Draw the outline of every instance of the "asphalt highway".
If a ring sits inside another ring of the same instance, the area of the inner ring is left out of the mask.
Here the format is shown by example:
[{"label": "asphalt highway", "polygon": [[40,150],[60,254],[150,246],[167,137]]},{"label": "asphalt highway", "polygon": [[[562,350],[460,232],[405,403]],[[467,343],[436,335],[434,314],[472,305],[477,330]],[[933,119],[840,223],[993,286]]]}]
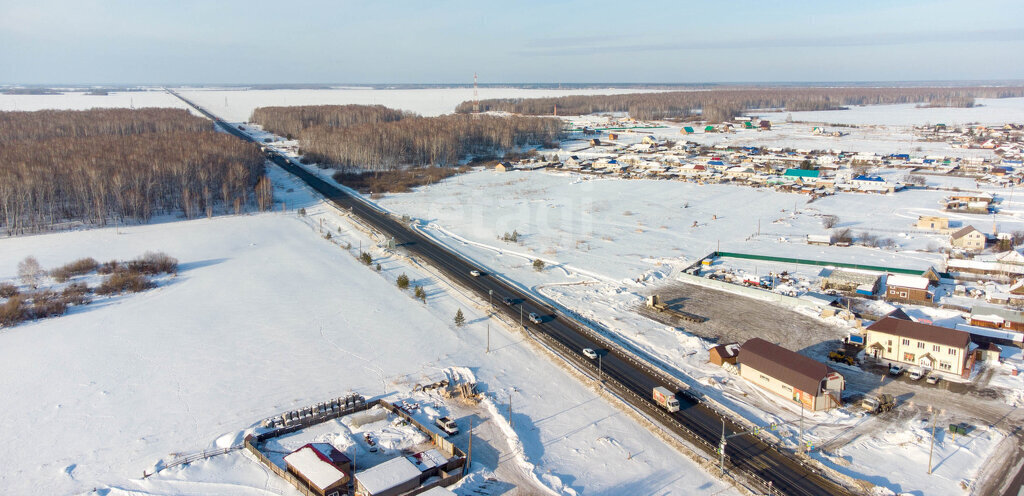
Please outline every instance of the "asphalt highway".
[{"label": "asphalt highway", "polygon": [[[597,376],[598,362],[581,354],[584,348],[608,351],[601,358],[601,369],[606,385],[626,401],[657,421],[664,429],[672,431],[708,452],[717,461],[716,449],[722,434],[723,418],[696,397],[659,377],[648,364],[640,363],[579,322],[565,316],[472,263],[463,257],[417,232],[392,215],[376,208],[318,177],[280,154],[268,150],[267,158],[288,172],[295,175],[337,206],[347,210],[394,241],[397,247],[435,267],[449,278],[474,291],[486,302],[491,291],[495,311],[502,312],[512,321],[518,322],[521,314],[525,330],[548,344],[566,359]],[[800,462],[792,453],[776,449],[755,436],[742,435],[730,438],[726,448],[726,470],[746,472],[766,493],[771,486],[772,494],[811,495],[843,495],[851,493]],[[652,390],[659,385],[677,391],[681,411],[670,414],[655,404],[652,398]],[[224,130],[246,141],[256,142],[248,135],[175,93],[170,92],[218,124]],[[743,431],[741,427],[724,418],[726,436]],[[532,323],[526,318],[531,312],[543,317],[541,324]],[[516,301],[510,306],[501,302],[506,296]],[[482,273],[476,277],[469,274],[473,269]]]}]

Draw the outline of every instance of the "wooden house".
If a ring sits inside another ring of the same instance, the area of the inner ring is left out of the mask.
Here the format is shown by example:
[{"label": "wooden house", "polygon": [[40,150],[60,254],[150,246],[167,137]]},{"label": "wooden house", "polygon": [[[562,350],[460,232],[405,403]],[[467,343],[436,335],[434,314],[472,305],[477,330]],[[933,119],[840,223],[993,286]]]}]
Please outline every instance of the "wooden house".
[{"label": "wooden house", "polygon": [[714,364],[721,366],[725,363],[727,363],[735,365],[740,347],[738,343],[729,343],[716,346],[709,350],[709,361]]},{"label": "wooden house", "polygon": [[929,290],[931,283],[926,277],[899,274],[901,275],[889,275],[886,280],[886,300],[911,303],[931,303],[933,295]]}]

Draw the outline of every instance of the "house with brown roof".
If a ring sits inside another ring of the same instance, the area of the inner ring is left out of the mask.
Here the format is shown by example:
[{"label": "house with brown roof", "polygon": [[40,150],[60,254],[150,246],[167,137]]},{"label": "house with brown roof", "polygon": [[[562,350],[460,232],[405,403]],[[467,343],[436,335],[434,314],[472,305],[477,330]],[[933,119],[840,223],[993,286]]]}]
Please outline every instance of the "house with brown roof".
[{"label": "house with brown roof", "polygon": [[981,232],[972,226],[968,225],[950,235],[950,242],[951,246],[969,251],[980,251],[984,250],[986,241],[986,236]]},{"label": "house with brown roof", "polygon": [[785,397],[811,411],[825,410],[841,405],[841,394],[846,385],[842,375],[823,363],[759,338],[754,338],[744,342],[736,358],[740,368],[740,376],[748,381],[773,393]]},{"label": "house with brown roof", "polygon": [[867,328],[866,355],[886,365],[914,366],[951,375],[968,377],[973,364],[973,354],[969,353],[970,341],[970,334],[959,330],[890,317],[885,317]]},{"label": "house with brown roof", "polygon": [[740,347],[738,343],[729,343],[716,346],[709,350],[709,361],[714,364],[721,366],[725,363],[736,365],[737,357]]}]

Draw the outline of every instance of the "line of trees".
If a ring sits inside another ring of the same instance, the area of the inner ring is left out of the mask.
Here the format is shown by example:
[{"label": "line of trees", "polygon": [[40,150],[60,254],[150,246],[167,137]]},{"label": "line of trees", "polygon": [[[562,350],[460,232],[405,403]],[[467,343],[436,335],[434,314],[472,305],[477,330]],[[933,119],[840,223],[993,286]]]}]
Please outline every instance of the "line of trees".
[{"label": "line of trees", "polygon": [[302,130],[313,127],[342,128],[367,123],[392,122],[417,115],[379,105],[356,105],[329,105],[286,107],[262,107],[254,109],[249,121],[259,124],[268,132],[294,140]]},{"label": "line of trees", "polygon": [[[582,115],[599,112],[628,112],[631,117],[644,120],[693,117],[699,114],[704,121],[719,122],[733,118],[750,109],[784,109],[788,111],[831,110],[853,105],[912,103],[947,106],[972,106],[975,98],[1003,98],[1024,96],[1024,87],[937,87],[821,88],[803,87],[799,88],[726,88],[706,90],[610,95],[579,95],[525,99],[517,98],[480,100],[480,108],[484,111],[502,111],[527,115],[552,115],[556,108],[559,115]],[[456,107],[457,113],[472,113],[473,101],[464,101]]]},{"label": "line of trees", "polygon": [[240,212],[253,200],[253,188],[262,176],[264,159],[257,147],[213,130],[209,121],[175,109],[112,109],[79,111],[0,112],[0,134],[4,140],[0,145],[0,228],[12,235],[41,229],[61,222],[74,221],[103,225],[113,220],[144,222],[159,214],[179,213],[188,218],[212,214],[215,208]]},{"label": "line of trees", "polygon": [[307,160],[340,168],[357,168],[363,170],[391,170],[409,166],[451,166],[472,155],[489,155],[522,146],[553,145],[560,136],[563,125],[560,120],[552,118],[451,115],[423,117],[378,106],[345,105],[308,107],[270,107],[255,109],[251,120],[275,134],[296,137],[300,140],[302,153]]},{"label": "line of trees", "polygon": [[85,137],[107,135],[117,135],[121,136],[152,133],[161,133],[179,131],[199,132],[212,129],[209,121],[193,116],[185,109],[146,108],[137,110],[125,109],[96,109],[84,111],[52,110],[43,110],[35,112],[0,112],[0,143],[9,143],[22,140],[64,137]]}]

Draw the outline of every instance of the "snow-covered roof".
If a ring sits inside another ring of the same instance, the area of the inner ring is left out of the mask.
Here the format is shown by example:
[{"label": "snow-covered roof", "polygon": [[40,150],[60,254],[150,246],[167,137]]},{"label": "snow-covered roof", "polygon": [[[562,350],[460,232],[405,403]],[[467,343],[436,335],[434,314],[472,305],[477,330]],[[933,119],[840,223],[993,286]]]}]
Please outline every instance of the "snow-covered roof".
[{"label": "snow-covered roof", "polygon": [[916,276],[899,274],[897,275],[888,275],[886,282],[886,286],[892,286],[903,287],[913,289],[927,289],[930,281],[926,278],[921,276]]},{"label": "snow-covered roof", "polygon": [[420,477],[421,471],[410,461],[405,457],[397,457],[355,474],[356,479],[365,490],[371,494],[376,494],[398,486],[409,481]]},{"label": "snow-covered roof", "polygon": [[418,467],[420,471],[426,471],[432,468],[446,464],[448,460],[438,449],[431,449],[423,452],[408,456],[409,461],[413,463]]},{"label": "snow-covered roof", "polygon": [[436,486],[428,490],[418,494],[421,496],[455,496],[457,494],[443,487],[439,486]]},{"label": "snow-covered roof", "polygon": [[346,474],[333,464],[328,461],[328,453],[322,453],[323,448],[308,444],[284,457],[285,462],[320,489],[323,490],[345,479]]}]

